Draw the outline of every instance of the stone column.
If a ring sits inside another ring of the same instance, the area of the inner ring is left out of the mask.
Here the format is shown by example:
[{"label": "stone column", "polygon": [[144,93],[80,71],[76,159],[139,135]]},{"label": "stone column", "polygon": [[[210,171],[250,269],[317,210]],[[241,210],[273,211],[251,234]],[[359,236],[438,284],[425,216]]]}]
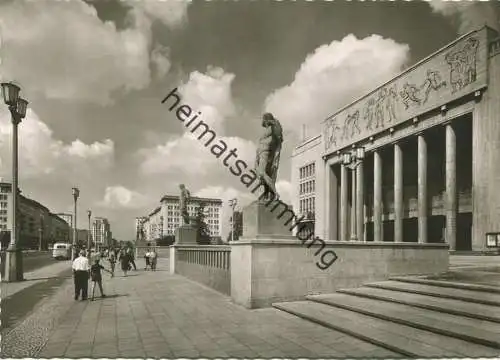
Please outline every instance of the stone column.
[{"label": "stone column", "polygon": [[358,241],[365,241],[364,230],[365,226],[364,225],[364,169],[363,167],[364,165],[362,160],[356,168],[356,233]]},{"label": "stone column", "polygon": [[356,219],[357,214],[356,213],[356,207],[357,203],[356,196],[357,192],[356,181],[356,170],[351,170],[351,208],[350,221],[351,219],[350,225],[351,229],[350,230],[350,240],[358,240],[358,237],[356,233],[357,232]]},{"label": "stone column", "polygon": [[[323,239],[326,240],[338,240],[339,236],[338,227],[339,223],[338,200],[338,179],[333,167],[327,163],[325,165],[325,186],[324,213],[325,215],[323,223],[324,230]],[[318,208],[315,212],[318,213]]]},{"label": "stone column", "polygon": [[456,176],[456,134],[451,124],[447,124],[446,127],[446,199],[445,203],[446,217],[446,241],[448,242],[450,250],[456,250],[456,231],[457,209],[457,199]]},{"label": "stone column", "polygon": [[428,219],[427,208],[427,145],[426,140],[423,134],[419,134],[418,137],[418,243],[428,243],[427,234],[427,223]]},{"label": "stone column", "polygon": [[402,150],[400,145],[396,143],[394,146],[394,242],[403,242],[403,155]]},{"label": "stone column", "polygon": [[348,225],[347,221],[348,185],[348,173],[347,167],[343,164],[341,164],[341,188],[340,211],[340,233],[339,240],[344,241],[348,240],[347,235],[347,225]]},{"label": "stone column", "polygon": [[382,241],[382,160],[381,155],[379,151],[374,151],[374,186],[373,209],[374,237],[374,241],[378,242]]}]

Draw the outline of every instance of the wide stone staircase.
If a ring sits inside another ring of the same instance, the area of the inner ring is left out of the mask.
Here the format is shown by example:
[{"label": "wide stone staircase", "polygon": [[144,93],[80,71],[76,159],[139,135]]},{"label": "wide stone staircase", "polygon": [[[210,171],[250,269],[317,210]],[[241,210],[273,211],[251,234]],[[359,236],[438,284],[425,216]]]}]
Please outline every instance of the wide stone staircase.
[{"label": "wide stone staircase", "polygon": [[306,296],[308,300],[302,301],[272,304],[275,308],[290,313],[328,328],[339,331],[398,353],[403,357],[498,357],[500,353],[500,287],[483,285],[461,282],[430,280],[419,277],[403,277],[367,284],[359,288],[340,290],[332,294]]}]

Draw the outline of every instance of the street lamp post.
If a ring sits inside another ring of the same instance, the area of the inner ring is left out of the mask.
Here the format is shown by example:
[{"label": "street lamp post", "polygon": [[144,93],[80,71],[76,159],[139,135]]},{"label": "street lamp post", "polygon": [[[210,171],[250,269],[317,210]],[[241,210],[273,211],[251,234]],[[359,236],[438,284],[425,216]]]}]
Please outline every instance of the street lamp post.
[{"label": "street lamp post", "polygon": [[18,246],[18,224],[17,220],[18,214],[18,196],[19,192],[18,185],[18,126],[26,115],[28,101],[19,97],[20,88],[16,85],[11,83],[2,83],[1,86],[5,104],[8,105],[11,115],[11,119],[13,127],[12,136],[12,225],[10,241],[9,245],[6,251],[4,281],[8,282],[19,281],[23,281],[23,265],[22,252]]},{"label": "street lamp post", "polygon": [[88,232],[87,247],[90,252],[91,246],[91,216],[92,212],[91,210],[87,210],[88,222]]},{"label": "street lamp post", "polygon": [[[164,219],[164,217],[162,216],[160,216],[160,232],[159,237],[161,243],[163,236]],[[157,245],[156,243],[155,245]]]},{"label": "street lamp post", "polygon": [[73,238],[72,255],[72,259],[76,258],[75,257],[75,250],[77,238],[77,201],[80,192],[78,188],[74,187],[72,189],[72,193],[74,200],[74,211],[73,232]]},{"label": "street lamp post", "polygon": [[234,198],[230,200],[229,199],[229,204],[232,209],[231,224],[231,242],[235,241],[234,240],[234,232],[235,228],[234,224],[235,222],[234,220],[235,208],[237,204],[237,200],[238,199]]},{"label": "street lamp post", "polygon": [[342,160],[343,164],[352,171],[352,196],[351,219],[351,241],[357,241],[359,236],[362,234],[357,234],[357,220],[356,222],[357,214],[357,206],[360,206],[362,204],[357,204],[356,197],[356,170],[359,165],[362,164],[364,157],[364,148],[356,148],[351,151],[353,152],[344,153]]}]

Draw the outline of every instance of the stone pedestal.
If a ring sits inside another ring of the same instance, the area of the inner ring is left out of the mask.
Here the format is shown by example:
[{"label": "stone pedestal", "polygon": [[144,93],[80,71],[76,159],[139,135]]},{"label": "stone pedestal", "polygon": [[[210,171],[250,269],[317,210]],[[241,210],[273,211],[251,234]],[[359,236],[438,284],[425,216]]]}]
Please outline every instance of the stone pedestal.
[{"label": "stone pedestal", "polygon": [[258,200],[252,203],[243,209],[243,229],[242,238],[246,239],[281,238],[292,237],[292,228],[295,223],[296,219],[292,210],[292,207],[279,200],[271,201]]},{"label": "stone pedestal", "polygon": [[183,244],[196,245],[197,231],[195,227],[189,224],[185,225],[183,225],[176,229],[175,234],[175,243],[176,245]]},{"label": "stone pedestal", "polygon": [[324,249],[319,241],[313,244],[310,240],[304,244],[298,240],[276,239],[240,240],[231,244],[231,276],[230,274],[232,302],[251,309],[271,306],[274,302],[305,300],[307,295],[324,294],[332,293],[339,289],[358,287],[366,283],[385,280],[393,276],[435,274],[447,271],[449,262],[448,244],[437,243],[420,244],[416,243],[325,241]]},{"label": "stone pedestal", "polygon": [[5,256],[5,261],[4,276],[3,281],[8,282],[13,282],[20,281],[24,280],[23,273],[23,261],[22,253],[21,249],[11,248],[7,248]]}]

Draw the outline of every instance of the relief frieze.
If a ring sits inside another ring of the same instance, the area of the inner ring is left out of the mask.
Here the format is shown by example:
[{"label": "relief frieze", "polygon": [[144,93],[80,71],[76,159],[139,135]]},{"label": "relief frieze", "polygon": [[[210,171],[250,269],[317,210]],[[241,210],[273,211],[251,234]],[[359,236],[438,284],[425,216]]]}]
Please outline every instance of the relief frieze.
[{"label": "relief frieze", "polygon": [[341,111],[326,120],[323,125],[323,132],[326,152],[331,152],[373,135],[428,111],[483,87],[487,84],[486,73],[487,49],[486,32],[485,29],[475,32],[430,57],[420,64]]}]

